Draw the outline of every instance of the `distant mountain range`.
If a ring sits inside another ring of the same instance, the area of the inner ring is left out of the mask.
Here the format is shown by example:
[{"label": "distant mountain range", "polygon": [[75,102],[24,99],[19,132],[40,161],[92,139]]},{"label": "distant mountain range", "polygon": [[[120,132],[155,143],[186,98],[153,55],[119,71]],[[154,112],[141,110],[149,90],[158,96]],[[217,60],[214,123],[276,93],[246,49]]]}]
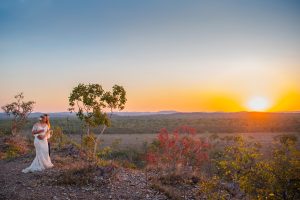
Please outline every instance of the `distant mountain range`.
[{"label": "distant mountain range", "polygon": [[[64,112],[57,112],[53,113],[46,113],[49,114],[50,117],[57,118],[73,117],[77,116],[74,114],[76,113]],[[37,112],[33,112],[35,113],[31,113],[29,116],[29,118],[37,118],[45,113]],[[9,117],[4,113],[0,113],[0,119],[8,119]]]},{"label": "distant mountain range", "polygon": [[[157,115],[162,115],[178,113],[175,111],[160,111],[158,112],[117,112],[113,113],[114,115],[121,116],[140,116]],[[54,113],[46,113],[52,118],[62,118],[71,117],[75,117],[76,115],[75,113],[65,112],[56,112]],[[37,112],[35,112],[30,114],[29,118],[37,118],[45,113]],[[0,119],[7,119],[9,118],[4,112],[0,113]]]},{"label": "distant mountain range", "polygon": [[[204,117],[225,116],[229,116],[233,115],[237,116],[246,114],[255,113],[255,112],[205,112],[180,112],[170,110],[170,111],[149,112],[117,112],[113,113],[113,115],[120,116],[145,116],[164,115],[172,115],[174,114],[179,115],[186,114],[191,116],[195,115]],[[49,114],[51,118],[64,118],[68,117],[73,118],[71,117],[76,117],[76,113],[64,112],[55,112],[53,113],[47,113]],[[45,113],[37,112],[35,112],[30,114],[29,118],[37,118]],[[4,112],[0,113],[0,119],[7,119],[9,118]],[[294,112],[278,112],[278,114],[283,113],[281,114],[286,114],[291,113],[291,114],[295,113],[300,113],[300,111],[296,111]],[[275,114],[277,113],[272,113]]]},{"label": "distant mountain range", "polygon": [[159,115],[174,114],[179,112],[176,111],[161,111],[157,112],[116,112],[113,114],[120,116],[140,116],[155,115]]}]

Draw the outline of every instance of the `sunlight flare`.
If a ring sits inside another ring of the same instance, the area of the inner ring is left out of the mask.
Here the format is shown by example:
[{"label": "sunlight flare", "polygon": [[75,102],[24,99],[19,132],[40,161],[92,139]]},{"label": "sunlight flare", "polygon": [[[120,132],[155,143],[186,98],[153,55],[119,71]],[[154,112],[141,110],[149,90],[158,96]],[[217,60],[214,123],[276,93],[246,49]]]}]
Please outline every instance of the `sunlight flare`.
[{"label": "sunlight flare", "polygon": [[254,97],[250,99],[247,103],[247,108],[251,111],[265,111],[270,107],[270,103],[268,99],[263,97]]}]

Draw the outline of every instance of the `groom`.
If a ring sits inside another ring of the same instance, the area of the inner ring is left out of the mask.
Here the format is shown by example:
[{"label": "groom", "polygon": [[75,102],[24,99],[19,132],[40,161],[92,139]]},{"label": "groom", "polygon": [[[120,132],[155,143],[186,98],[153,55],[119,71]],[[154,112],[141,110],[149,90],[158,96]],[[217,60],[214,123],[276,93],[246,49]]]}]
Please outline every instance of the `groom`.
[{"label": "groom", "polygon": [[[49,115],[47,114],[42,115],[45,117],[47,125],[48,125],[49,131],[50,129],[50,125],[51,127],[50,122]],[[51,151],[49,139],[48,141],[47,139],[48,143],[48,148],[49,156],[50,158]]]}]

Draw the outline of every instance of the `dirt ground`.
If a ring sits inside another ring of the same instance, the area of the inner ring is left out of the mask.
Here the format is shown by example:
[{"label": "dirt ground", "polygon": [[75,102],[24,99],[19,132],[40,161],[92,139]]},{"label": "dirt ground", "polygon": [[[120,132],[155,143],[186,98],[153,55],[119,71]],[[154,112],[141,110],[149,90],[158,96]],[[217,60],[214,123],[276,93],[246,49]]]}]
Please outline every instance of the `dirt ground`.
[{"label": "dirt ground", "polygon": [[24,174],[20,171],[30,165],[34,157],[34,154],[26,155],[9,161],[5,160],[0,160],[0,165],[1,169],[0,174],[0,199],[14,200],[23,199],[52,199],[56,200],[61,199],[90,199],[88,200],[97,199],[132,199],[130,200],[139,199],[167,199],[167,197],[151,188],[146,182],[146,176],[142,171],[120,168],[114,178],[110,178],[104,181],[100,174],[97,178],[100,184],[90,184],[82,186],[59,185],[55,183],[63,167],[59,163],[62,158],[54,152],[52,157],[52,161],[55,166],[54,168],[40,172]]},{"label": "dirt ground", "polygon": [[[143,170],[137,170],[121,168],[118,168],[115,176],[111,178],[105,178],[100,175],[96,175],[95,179],[97,179],[96,184],[89,184],[82,186],[63,185],[57,184],[57,180],[63,170],[72,165],[74,160],[68,157],[64,151],[54,151],[52,153],[51,158],[54,165],[54,168],[40,172],[24,174],[20,171],[30,165],[34,158],[35,154],[31,153],[20,157],[9,160],[0,160],[0,199],[16,200],[21,199],[73,199],[104,199],[128,199],[132,200],[139,199],[154,199],[152,200],[168,199],[164,194],[152,188]],[[117,139],[121,139],[122,145],[129,146],[141,145],[141,141],[146,139],[147,140],[152,141],[155,135],[108,135],[103,139],[107,146]],[[265,144],[265,148],[267,148],[272,140],[273,137],[280,133],[266,134],[252,133],[250,134],[243,134],[247,137],[252,138]],[[190,198],[182,198],[186,200]]]}]

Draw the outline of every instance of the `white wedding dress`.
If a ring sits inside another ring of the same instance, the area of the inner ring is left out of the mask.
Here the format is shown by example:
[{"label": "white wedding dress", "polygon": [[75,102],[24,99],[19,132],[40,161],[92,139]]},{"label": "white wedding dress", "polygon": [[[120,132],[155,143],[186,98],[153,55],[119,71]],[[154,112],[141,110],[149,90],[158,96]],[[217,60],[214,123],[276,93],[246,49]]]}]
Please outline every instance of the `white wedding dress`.
[{"label": "white wedding dress", "polygon": [[47,126],[43,127],[38,123],[34,125],[33,130],[43,130],[43,132],[35,135],[34,141],[34,145],[36,150],[36,154],[35,158],[30,166],[22,170],[23,174],[24,173],[39,171],[45,170],[45,169],[53,167],[53,165],[49,156],[48,149],[48,142],[46,137],[42,140],[38,139],[37,135],[45,135],[49,129],[50,128],[46,125]]}]

